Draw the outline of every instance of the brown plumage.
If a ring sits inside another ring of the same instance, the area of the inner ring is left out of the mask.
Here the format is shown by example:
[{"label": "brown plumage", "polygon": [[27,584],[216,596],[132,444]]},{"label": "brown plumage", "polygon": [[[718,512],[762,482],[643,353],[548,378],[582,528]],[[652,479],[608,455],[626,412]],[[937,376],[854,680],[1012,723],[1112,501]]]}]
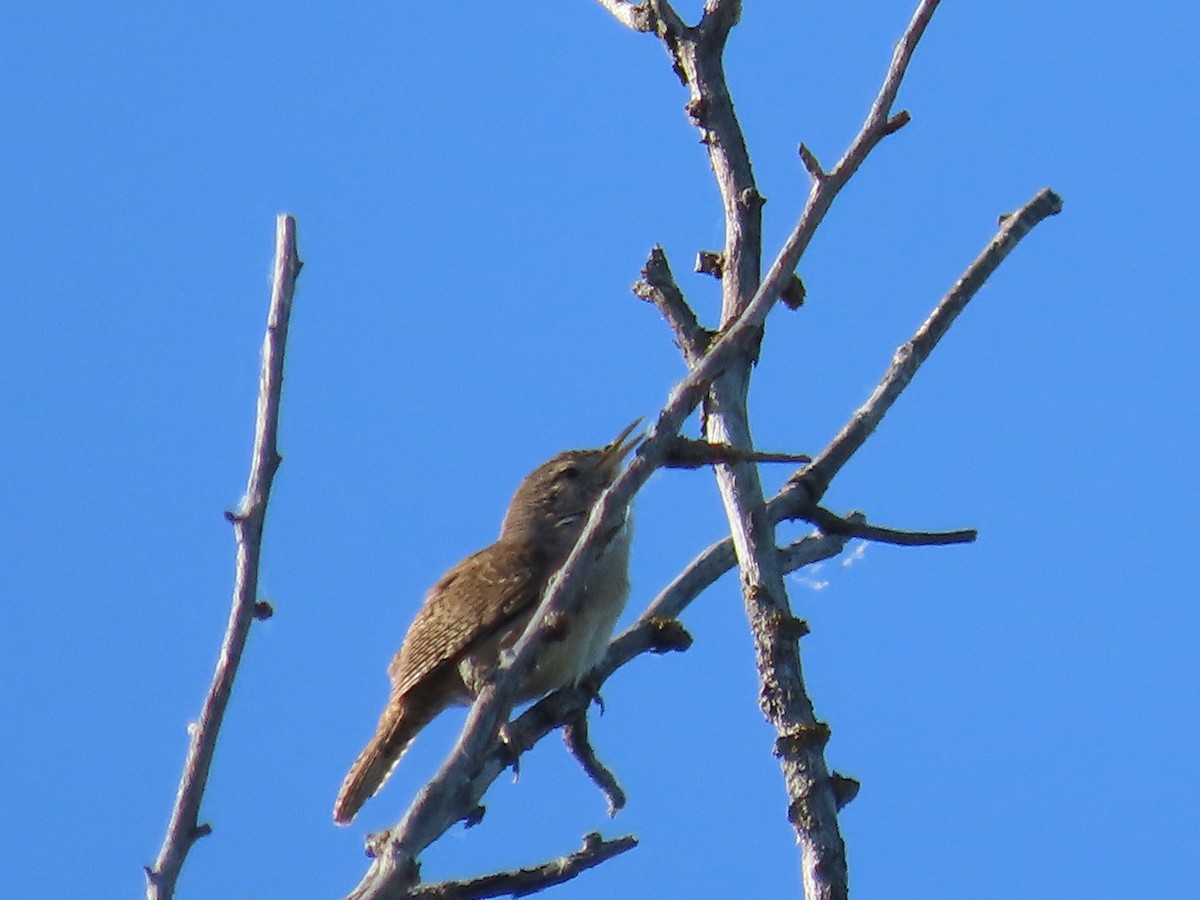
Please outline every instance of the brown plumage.
[{"label": "brown plumage", "polygon": [[[522,481],[509,506],[497,542],[465,558],[451,569],[430,589],[389,669],[392,692],[372,738],[347,775],[334,806],[334,822],[349,824],[363,803],[383,785],[418,732],[449,705],[469,704],[498,664],[500,652],[516,642],[540,600],[551,575],[561,566],[582,532],[592,505],[618,472],[624,456],[636,441],[626,442],[636,421],[603,449],[566,451],[540,466]],[[561,639],[544,643],[533,669],[520,686],[517,699],[520,703],[576,681],[600,661],[628,593],[628,558],[631,530],[627,515],[614,524],[615,534],[583,579],[584,600],[578,615],[569,621]]]}]

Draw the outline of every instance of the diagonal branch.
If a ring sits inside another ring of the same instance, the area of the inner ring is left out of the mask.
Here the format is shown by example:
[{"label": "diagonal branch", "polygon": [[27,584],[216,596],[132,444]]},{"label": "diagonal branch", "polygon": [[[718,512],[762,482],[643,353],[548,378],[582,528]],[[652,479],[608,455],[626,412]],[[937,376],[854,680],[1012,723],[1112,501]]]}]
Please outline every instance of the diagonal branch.
[{"label": "diagonal branch", "polygon": [[191,740],[179,788],[164,842],[153,867],[146,867],[148,900],[168,900],[173,896],[182,866],[194,842],[210,832],[210,826],[199,824],[199,810],[225,711],[252,621],[263,616],[266,608],[258,605],[256,596],[263,529],[273,477],[281,461],[276,447],[283,375],[283,364],[295,283],[302,265],[297,252],[295,219],[287,214],[277,217],[273,286],[263,347],[254,444],[247,488],[239,510],[225,514],[234,527],[237,544],[236,573],[232,607],[214,676],[198,721],[190,728]]},{"label": "diagonal branch", "polygon": [[474,879],[427,884],[412,891],[408,896],[428,900],[475,900],[504,896],[522,897],[568,881],[585,871],[638,846],[637,840],[632,834],[606,841],[596,832],[585,836],[583,846],[575,852],[535,867],[493,874]]},{"label": "diagonal branch", "polygon": [[1017,212],[1002,218],[1000,230],[968,268],[910,340],[897,349],[890,368],[865,404],[857,411],[825,450],[794,480],[806,491],[809,502],[816,503],[821,499],[833,478],[872,433],[954,321],[998,266],[1025,236],[1039,223],[1062,210],[1063,200],[1051,189],[1043,189]]},{"label": "diagonal branch", "polygon": [[[669,443],[717,378],[728,370],[747,372],[747,337],[756,336],[769,309],[789,283],[794,268],[818,223],[847,177],[830,176],[814,186],[797,228],[748,305],[740,301],[756,282],[760,234],[747,241],[747,232],[727,226],[726,269],[723,279],[725,296],[737,298],[737,315],[724,316],[724,334],[672,392],[648,436],[627,467],[598,500],[580,538],[495,680],[481,691],[471,709],[457,743],[433,779],[424,787],[352,896],[367,897],[390,895],[412,884],[416,856],[457,820],[465,785],[473,785],[486,752],[512,708],[515,688],[531,665],[546,615],[571,614],[582,573],[598,555],[604,524],[625,508],[665,458]],[[787,777],[790,796],[819,794],[828,810],[796,820],[814,825],[803,829],[806,891],[817,873],[833,868],[833,880],[844,884],[844,853],[836,828],[835,803],[820,751],[792,767],[795,777]],[[762,601],[782,595],[782,576],[778,569],[772,533],[764,513],[754,466],[735,466],[735,473],[750,485],[747,491],[749,514],[750,529],[743,533],[735,523],[735,544],[753,540],[753,546],[740,546],[739,560],[761,563],[762,574],[745,577],[747,600]],[[666,15],[669,5],[651,0],[660,34],[686,75],[687,33]],[[751,177],[748,163],[739,169],[727,152],[739,144],[727,134],[719,144],[722,152],[709,151],[715,166],[732,164],[740,181]],[[736,191],[731,200],[757,221],[761,199],[756,192]],[[870,121],[851,149],[864,157],[884,133],[872,137]],[[703,31],[706,48],[720,51],[727,31],[716,25]],[[749,447],[744,416],[731,416],[725,425],[741,423],[740,433],[715,437]],[[803,690],[786,694],[799,700],[801,718],[814,718]],[[719,114],[706,120],[714,131],[737,121]],[[720,82],[720,93],[728,100],[717,52],[717,70],[705,73]],[[909,32],[923,30],[921,11],[936,4],[923,3]],[[898,54],[888,78],[898,83],[892,72],[907,65],[907,57]],[[723,108],[721,103],[695,112],[702,118]],[[764,632],[759,646],[783,646]],[[764,614],[759,617],[765,624],[788,617]],[[753,247],[753,255],[730,253],[736,247]],[[797,655],[790,684],[800,683]],[[723,183],[722,194],[728,211],[732,194]],[[736,304],[726,302],[726,313]]]},{"label": "diagonal branch", "polygon": [[[457,796],[454,820],[466,818],[475,810],[480,798],[495,779],[512,764],[513,756],[530,750],[539,740],[585,713],[596,692],[614,672],[645,653],[663,653],[686,650],[693,640],[677,619],[689,604],[736,564],[732,541],[727,537],[704,550],[649,604],[636,623],[612,641],[604,658],[588,675],[585,684],[563,688],[542,699],[505,727],[503,740],[493,740],[481,758],[478,774]],[[781,566],[787,572],[839,555],[849,540],[850,536],[813,533],[780,550]],[[862,517],[850,515],[849,522],[859,521]]]},{"label": "diagonal branch", "polygon": [[[652,473],[667,460],[676,434],[707,393],[737,397],[755,352],[763,318],[794,278],[794,268],[837,193],[877,143],[905,122],[906,114],[892,116],[890,110],[911,53],[937,3],[926,0],[918,8],[898,48],[867,122],[834,170],[816,179],[797,225],[761,285],[747,254],[724,253],[733,276],[723,272],[723,333],[674,389],[629,465],[599,499],[574,550],[552,583],[506,664],[473,705],[458,741],[434,779],[421,791],[352,897],[395,896],[413,886],[416,856],[452,824],[475,810],[488,784],[511,763],[511,750],[497,754],[497,732],[511,711],[514,688],[532,662],[546,617],[572,614],[581,574],[594,559],[611,516],[625,508]],[[634,655],[663,647],[664,620],[655,616],[732,566],[735,546],[743,567],[744,589],[761,646],[769,657],[792,652],[796,662],[786,680],[776,668],[769,684],[801,689],[780,706],[794,721],[777,721],[777,738],[792,802],[789,812],[805,847],[805,889],[810,897],[844,895],[845,871],[834,811],[846,797],[824,767],[822,747],[827,730],[812,716],[810,703],[798,718],[790,704],[807,704],[795,651],[796,619],[779,607],[784,567],[797,563],[794,547],[780,553],[773,545],[773,523],[812,507],[812,499],[794,483],[768,506],[743,480],[731,493],[732,539],[711,547],[667,593],[673,599],[652,605],[638,625],[614,641],[604,661],[591,675],[601,680]],[[617,18],[649,15],[644,30],[654,30],[668,47],[686,83],[688,41],[706,41],[709,48],[722,46],[739,4],[712,0],[706,6],[707,28],[686,29],[667,2],[652,0],[638,5],[600,0]],[[579,688],[557,692],[534,706],[505,730],[519,752],[537,731],[546,733],[586,706],[591,694]],[[709,151],[715,169],[732,158],[711,149],[736,145],[709,117],[711,109],[689,109],[714,138]],[[743,415],[731,411],[719,421],[727,433],[709,437],[752,450]],[[730,193],[723,184],[721,196],[757,219],[758,194]],[[833,556],[845,545],[846,535],[829,535],[814,539]],[[731,465],[740,480],[754,466]],[[735,382],[713,383],[733,371]],[[778,701],[764,692],[764,706]]]},{"label": "diagonal branch", "polygon": [[700,325],[694,312],[688,304],[673,277],[663,247],[655,245],[641,273],[642,277],[633,286],[634,295],[655,305],[669,325],[689,367],[695,365],[706,351],[714,335]]},{"label": "diagonal branch", "polygon": [[[1051,192],[1044,192],[1006,221],[1001,231],[912,338],[867,403],[851,419],[813,465],[801,470],[765,507],[770,523],[801,517],[813,506],[807,478],[825,460],[841,460],[828,471],[835,473],[874,428],[928,356],[953,319],[1015,243],[1039,221],[1061,209],[1061,200]],[[737,563],[732,539],[727,537],[701,552],[649,606],[635,625],[614,640],[605,658],[590,677],[598,686],[615,671],[642,653],[660,648],[663,623],[672,621],[696,597]],[[673,392],[650,439],[640,447],[634,461],[602,499],[602,503],[620,504],[640,488],[657,463],[665,461],[676,439],[663,426],[678,428],[697,401],[702,383],[694,371]],[[505,734],[519,752],[526,749],[590,704],[591,692],[579,688],[561,690],[540,701],[509,725]],[[422,827],[437,833],[439,820],[443,831],[474,808],[491,782],[511,764],[511,750],[492,740],[480,752],[475,777],[440,810],[431,802]],[[354,896],[380,896],[404,880],[404,865],[423,849],[414,840],[420,820],[415,805],[406,819],[407,833],[398,828],[389,850],[378,858]],[[779,553],[780,564],[785,572],[840,554],[850,536],[843,534],[811,535]],[[590,524],[560,578],[559,589],[598,532]],[[698,365],[702,373],[713,366],[713,350]],[[486,710],[481,700],[471,712],[478,722]],[[421,793],[427,801],[435,787],[433,781]],[[862,524],[862,516],[848,516],[845,521]],[[1050,205],[1032,210],[1044,198]],[[836,778],[832,790],[838,803]]]}]

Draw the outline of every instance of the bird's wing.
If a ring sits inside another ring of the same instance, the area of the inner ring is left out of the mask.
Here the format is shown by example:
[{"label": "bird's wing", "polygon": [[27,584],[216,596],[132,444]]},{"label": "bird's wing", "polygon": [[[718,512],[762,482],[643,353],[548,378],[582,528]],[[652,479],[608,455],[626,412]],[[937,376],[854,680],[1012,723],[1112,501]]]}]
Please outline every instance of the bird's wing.
[{"label": "bird's wing", "polygon": [[[539,601],[543,586],[537,582],[547,574],[547,567],[536,551],[511,549],[499,555],[493,545],[466,558],[451,569],[430,589],[398,652],[389,666],[394,695],[402,696],[441,665],[455,659],[474,642],[510,622]],[[496,565],[502,557],[503,567]]]}]

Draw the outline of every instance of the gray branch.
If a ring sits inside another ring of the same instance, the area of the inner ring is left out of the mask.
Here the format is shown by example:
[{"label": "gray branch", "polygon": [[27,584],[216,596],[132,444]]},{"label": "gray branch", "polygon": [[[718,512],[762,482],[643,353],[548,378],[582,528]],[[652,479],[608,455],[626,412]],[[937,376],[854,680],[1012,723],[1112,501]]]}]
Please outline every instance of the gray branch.
[{"label": "gray branch", "polygon": [[883,543],[905,546],[929,546],[968,543],[974,542],[978,535],[976,529],[963,529],[951,531],[925,532],[894,529],[869,524],[862,520],[839,516],[822,507],[814,506],[799,517],[819,527],[825,534],[838,534]]},{"label": "gray branch", "polygon": [[583,846],[578,851],[535,867],[487,875],[479,878],[430,884],[414,889],[408,896],[425,900],[473,900],[504,896],[521,897],[573,879],[577,875],[637,846],[637,840],[632,834],[606,841],[596,832],[585,836]]},{"label": "gray branch", "polygon": [[[774,525],[783,519],[814,515],[820,492],[810,491],[804,475],[822,462],[806,467],[771,503],[764,503],[754,464],[739,461],[719,466],[732,536],[706,550],[655,600],[633,627],[613,641],[603,662],[591,673],[589,686],[563,689],[538,702],[505,729],[506,746],[496,736],[511,711],[514,688],[533,661],[546,617],[573,614],[581,572],[590,564],[603,540],[603,523],[628,504],[655,470],[668,462],[681,426],[705,397],[714,415],[713,441],[753,453],[744,407],[745,387],[767,313],[795,281],[794,269],[834,198],[878,142],[907,122],[907,114],[890,112],[914,48],[938,3],[922,1],[897,48],[883,85],[860,132],[836,166],[826,174],[810,152],[804,155],[814,180],[801,217],[762,282],[758,282],[761,202],[720,69],[721,50],[741,7],[731,0],[709,0],[701,24],[688,29],[667,2],[600,2],[630,28],[656,33],[666,46],[683,81],[694,89],[688,110],[704,136],[726,211],[727,239],[722,258],[723,305],[721,333],[673,390],[629,465],[599,499],[580,538],[497,677],[478,695],[454,748],[432,780],[421,790],[401,822],[377,845],[378,857],[351,897],[400,897],[414,890],[418,854],[455,822],[477,816],[483,792],[519,753],[587,708],[593,692],[615,669],[644,652],[683,649],[690,640],[673,618],[708,585],[739,561],[763,682],[763,707],[776,728],[776,743],[790,798],[788,813],[803,847],[803,873],[806,897],[838,897],[846,895],[846,869],[835,811],[848,800],[850,779],[829,774],[822,753],[829,729],[817,721],[804,691],[796,640],[807,627],[789,612],[782,577],[790,569],[839,553],[852,533],[879,539],[903,533],[866,525],[863,516],[835,517],[840,533],[812,535],[781,551],[774,546]],[[843,462],[833,458],[827,470],[830,478]]]},{"label": "gray branch", "polygon": [[[857,138],[832,172],[823,173],[811,152],[801,153],[814,178],[805,212],[761,284],[761,195],[756,186],[744,139],[726,83],[721,56],[730,30],[741,12],[737,0],[709,0],[699,26],[687,30],[660,16],[657,30],[691,94],[687,109],[708,151],[725,212],[725,242],[721,256],[722,307],[720,344],[741,335],[736,350],[711,386],[703,417],[708,440],[751,451],[753,446],[746,403],[752,365],[757,360],[765,313],[783,293],[797,306],[803,294],[795,286],[795,267],[829,206],[875,145],[907,120],[890,112],[913,50],[937,3],[922,3],[897,48],[885,81]],[[760,678],[760,706],[777,733],[776,745],[790,802],[789,815],[801,847],[803,881],[808,898],[840,898],[848,894],[845,852],[837,821],[838,799],[824,759],[825,726],[818,722],[806,690],[788,597],[775,541],[774,524],[768,516],[757,467],[752,461],[717,466],[716,474],[741,574],[742,591],[752,632]]]},{"label": "gray branch", "polygon": [[812,458],[805,454],[760,451],[724,444],[677,437],[671,446],[664,464],[664,468],[692,469],[716,465],[720,463],[729,464],[750,462],[763,463],[810,463]]},{"label": "gray branch", "polygon": [[235,581],[231,612],[212,682],[197,722],[189,728],[191,738],[182,776],[163,845],[153,866],[146,866],[147,900],[169,900],[174,894],[179,874],[193,843],[210,832],[210,826],[199,824],[199,812],[222,722],[252,621],[268,616],[269,605],[260,604],[256,596],[262,536],[270,490],[281,459],[276,448],[285,351],[295,283],[302,265],[296,246],[296,222],[290,215],[277,217],[273,285],[263,346],[254,443],[247,487],[239,510],[225,514],[233,526],[237,545]]},{"label": "gray branch", "polygon": [[585,772],[600,789],[608,800],[608,813],[611,818],[626,805],[626,797],[615,776],[599,759],[590,743],[586,711],[586,707],[565,722],[563,730],[564,741],[570,753],[579,763]]},{"label": "gray branch", "polygon": [[636,296],[654,304],[672,329],[676,342],[689,366],[695,365],[707,349],[714,335],[700,325],[694,312],[688,304],[672,275],[665,253],[661,246],[654,246],[642,271],[642,278],[632,286]]},{"label": "gray branch", "polygon": [[835,476],[875,429],[953,322],[999,265],[1025,236],[1040,222],[1062,211],[1063,201],[1053,190],[1044,189],[1015,213],[1002,216],[999,230],[909,341],[898,348],[888,371],[865,404],[856,412],[831,443],[797,479],[812,503],[818,502]]}]

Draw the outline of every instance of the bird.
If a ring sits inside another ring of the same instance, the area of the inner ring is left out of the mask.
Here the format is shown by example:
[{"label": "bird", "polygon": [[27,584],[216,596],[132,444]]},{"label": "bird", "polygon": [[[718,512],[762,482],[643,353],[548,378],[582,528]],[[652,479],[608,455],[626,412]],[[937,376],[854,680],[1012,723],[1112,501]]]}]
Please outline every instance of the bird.
[{"label": "bird", "polygon": [[[639,419],[601,449],[563,451],[533,470],[518,486],[507,509],[497,541],[454,565],[431,587],[388,668],[392,692],[371,739],[350,769],[332,809],[335,824],[349,825],[363,804],[383,786],[419,731],[449,706],[470,704],[498,667],[501,654],[515,643],[528,624],[551,579],[566,560],[582,532],[596,499],[615,479],[629,450],[641,440],[630,439]],[[538,657],[518,688],[514,702],[523,703],[580,680],[602,658],[628,595],[632,515],[627,508],[605,528],[609,539],[583,577],[579,608],[538,650]]]}]

